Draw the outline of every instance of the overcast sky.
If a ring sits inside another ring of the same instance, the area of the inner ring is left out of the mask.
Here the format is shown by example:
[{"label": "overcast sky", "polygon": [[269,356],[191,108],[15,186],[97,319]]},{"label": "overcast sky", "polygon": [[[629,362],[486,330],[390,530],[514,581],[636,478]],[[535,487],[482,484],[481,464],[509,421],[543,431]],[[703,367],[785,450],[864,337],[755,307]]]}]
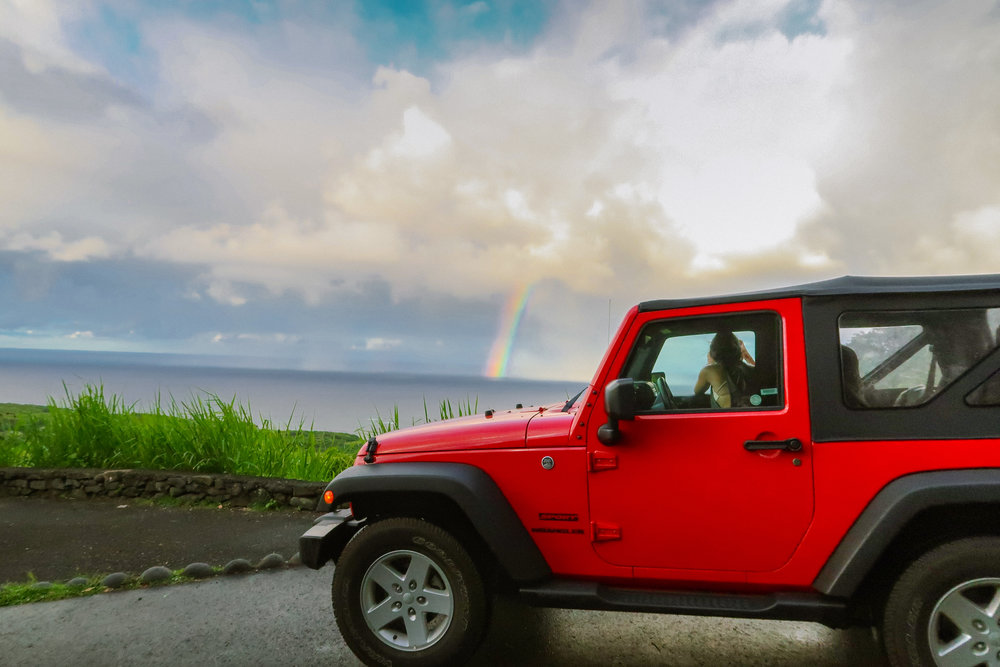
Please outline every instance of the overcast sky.
[{"label": "overcast sky", "polygon": [[1000,272],[1000,7],[994,0],[951,1],[546,2],[513,0],[378,2],[0,0],[0,346],[230,355],[288,368],[483,373],[496,341],[510,335],[507,302],[527,297],[507,372],[518,377],[588,379],[626,308],[639,300],[748,290],[851,274],[886,275]]}]

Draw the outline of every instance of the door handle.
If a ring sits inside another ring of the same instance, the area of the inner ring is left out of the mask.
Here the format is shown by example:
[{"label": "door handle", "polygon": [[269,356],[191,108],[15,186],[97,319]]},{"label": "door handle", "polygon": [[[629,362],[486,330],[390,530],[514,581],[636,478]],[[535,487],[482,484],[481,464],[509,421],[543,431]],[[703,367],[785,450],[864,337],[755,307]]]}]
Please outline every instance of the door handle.
[{"label": "door handle", "polygon": [[786,440],[769,441],[753,440],[744,441],[744,449],[748,451],[775,450],[794,452],[802,451],[802,442],[796,438],[791,438]]}]

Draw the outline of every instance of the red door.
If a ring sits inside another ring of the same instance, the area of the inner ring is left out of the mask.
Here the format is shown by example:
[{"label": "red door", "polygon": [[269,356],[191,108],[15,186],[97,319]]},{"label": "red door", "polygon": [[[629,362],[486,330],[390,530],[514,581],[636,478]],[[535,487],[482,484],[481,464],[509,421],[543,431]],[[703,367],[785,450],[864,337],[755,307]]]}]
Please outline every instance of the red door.
[{"label": "red door", "polygon": [[[597,440],[596,430],[605,420],[602,385],[587,431],[590,458],[589,487],[594,547],[601,558],[616,565],[677,570],[766,571],[777,569],[789,560],[809,525],[813,511],[812,462],[800,300],[794,298],[741,304],[638,314],[604,384],[619,377],[630,377],[655,389],[654,403],[631,420],[620,422],[621,442],[606,447]],[[720,363],[706,356],[710,342],[730,332],[745,344],[749,383],[738,389],[734,369],[716,375],[733,381],[729,398],[723,386],[716,401],[711,400],[715,386],[696,396],[694,390],[705,367]],[[667,384],[669,397],[664,401],[662,385]],[[746,443],[765,449],[747,450]]]}]

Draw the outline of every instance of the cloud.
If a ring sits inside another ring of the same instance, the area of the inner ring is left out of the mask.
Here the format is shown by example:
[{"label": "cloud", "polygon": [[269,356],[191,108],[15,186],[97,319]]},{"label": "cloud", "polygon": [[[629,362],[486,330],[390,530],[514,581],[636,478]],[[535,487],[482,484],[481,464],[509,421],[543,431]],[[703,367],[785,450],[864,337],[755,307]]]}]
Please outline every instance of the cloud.
[{"label": "cloud", "polygon": [[830,14],[831,30],[852,34],[855,45],[848,64],[852,76],[838,91],[845,112],[829,151],[817,161],[817,189],[824,201],[824,210],[801,227],[800,242],[840,257],[852,272],[901,274],[995,272],[1000,264],[1000,245],[970,243],[967,231],[974,217],[979,234],[989,237],[996,220],[990,212],[1000,205],[1000,159],[1000,117],[994,111],[1000,107],[1000,87],[995,76],[1000,60],[1000,44],[995,37],[1000,26],[1000,13],[993,4],[968,1],[950,5],[947,11],[936,5],[901,3],[850,6],[838,5]]},{"label": "cloud", "polygon": [[389,339],[378,337],[365,339],[363,346],[356,346],[351,349],[363,350],[369,352],[374,351],[384,351],[399,347],[402,343],[402,339]]},{"label": "cloud", "polygon": [[44,236],[35,237],[25,233],[15,234],[9,239],[5,241],[0,236],[0,247],[7,250],[16,251],[43,251],[51,259],[58,262],[68,262],[87,261],[111,256],[111,249],[108,243],[97,237],[88,237],[69,242],[64,241],[61,234],[57,232],[50,232]]},{"label": "cloud", "polygon": [[[577,17],[577,40],[566,45],[558,34],[523,56],[495,59],[475,54],[442,64],[438,84],[405,71],[379,68],[358,113],[344,113],[335,136],[355,139],[322,167],[322,202],[316,210],[291,210],[284,197],[261,202],[253,222],[186,225],[151,240],[139,251],[161,259],[202,263],[211,293],[230,302],[240,283],[260,284],[276,293],[295,292],[315,304],[323,295],[377,275],[402,299],[430,290],[464,296],[502,294],[523,281],[552,280],[575,292],[641,293],[651,284],[677,285],[725,265],[742,254],[786,246],[803,220],[822,210],[813,161],[829,140],[840,115],[830,100],[843,77],[851,40],[808,34],[789,40],[776,24],[783,2],[762,8],[725,4],[673,40],[649,34],[623,58],[622,52],[644,18],[632,8],[594,6]],[[285,127],[277,114],[263,116],[275,88],[284,85],[264,68],[239,68],[239,93],[258,120]],[[243,55],[209,58],[212,68],[261,59],[249,43],[220,41],[217,34],[208,49],[223,53],[234,46]],[[184,59],[183,79],[218,94],[207,82],[218,78],[195,61]],[[220,163],[247,162],[229,154],[222,143],[212,148]],[[289,166],[282,176],[305,173],[301,165]],[[241,152],[258,141],[239,142]],[[739,31],[753,25],[749,37]]]},{"label": "cloud", "polygon": [[[553,375],[594,363],[607,339],[608,298],[616,319],[627,305],[642,299],[750,289],[847,273],[952,273],[995,271],[1000,259],[1000,160],[998,11],[976,0],[948,4],[851,2],[569,3],[555,6],[545,32],[474,43],[457,38],[436,50],[407,53],[428,46],[399,36],[391,59],[387,45],[363,42],[388,26],[384,15],[373,21],[346,4],[320,11],[288,7],[248,17],[140,7],[126,9],[141,46],[133,53],[77,48],[98,11],[90,4],[37,2],[0,5],[0,238],[21,312],[35,317],[58,289],[81,297],[69,277],[92,279],[109,297],[104,302],[83,298],[90,308],[122,319],[118,332],[165,330],[163,337],[208,345],[218,331],[243,331],[219,342],[257,352],[272,344],[274,312],[303,328],[296,348],[339,367],[352,364],[351,348],[382,340],[386,364],[428,354],[446,322],[467,358],[453,362],[477,369],[495,334],[495,312],[507,294],[527,283],[538,284],[511,367],[520,374]],[[504,6],[477,2],[458,10],[446,4],[420,20],[463,29],[510,14]],[[141,285],[156,298],[131,300],[127,315],[113,285]],[[105,332],[70,304],[81,319],[64,330]],[[364,313],[349,326],[328,325],[331,311],[339,318]],[[139,59],[133,78],[111,58]]]}]

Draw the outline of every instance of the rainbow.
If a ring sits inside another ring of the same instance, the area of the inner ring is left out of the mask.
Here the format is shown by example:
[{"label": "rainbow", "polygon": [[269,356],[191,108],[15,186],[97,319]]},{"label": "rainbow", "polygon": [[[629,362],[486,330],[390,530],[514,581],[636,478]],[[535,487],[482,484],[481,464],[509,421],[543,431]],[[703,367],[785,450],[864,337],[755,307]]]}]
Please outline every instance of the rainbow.
[{"label": "rainbow", "polygon": [[515,290],[508,299],[503,311],[498,334],[492,346],[484,372],[486,377],[500,378],[506,376],[512,350],[520,324],[534,288],[535,284],[529,284]]}]

